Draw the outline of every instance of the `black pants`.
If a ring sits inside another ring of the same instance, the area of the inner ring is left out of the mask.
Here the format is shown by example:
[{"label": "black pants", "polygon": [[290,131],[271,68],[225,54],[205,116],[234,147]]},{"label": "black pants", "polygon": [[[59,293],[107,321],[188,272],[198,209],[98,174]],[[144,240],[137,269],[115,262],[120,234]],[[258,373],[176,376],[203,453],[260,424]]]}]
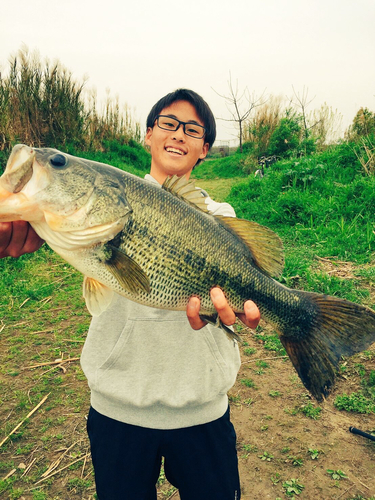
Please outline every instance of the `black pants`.
[{"label": "black pants", "polygon": [[164,471],[169,482],[179,489],[181,500],[240,500],[240,489],[236,448],[236,434],[229,418],[229,408],[223,417],[210,423],[176,430],[156,430],[126,424],[104,416],[90,407],[87,428],[90,440],[97,492],[99,500],[157,500],[156,485],[160,472],[162,456],[164,459]]}]

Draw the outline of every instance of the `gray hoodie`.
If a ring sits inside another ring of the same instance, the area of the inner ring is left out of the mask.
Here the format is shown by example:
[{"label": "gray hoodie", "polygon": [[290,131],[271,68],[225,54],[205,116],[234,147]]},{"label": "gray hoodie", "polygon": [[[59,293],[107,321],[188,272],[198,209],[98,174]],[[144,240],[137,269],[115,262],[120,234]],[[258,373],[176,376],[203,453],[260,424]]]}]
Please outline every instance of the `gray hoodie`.
[{"label": "gray hoodie", "polygon": [[[116,293],[110,307],[98,317],[93,317],[81,357],[81,364],[91,390],[91,405],[100,413],[116,420],[139,426],[157,429],[172,429],[193,426],[209,422],[221,417],[226,411],[228,404],[227,392],[235,382],[240,364],[240,357],[237,343],[228,339],[224,332],[209,324],[197,332],[191,328],[184,311],[173,311],[156,309],[132,302]],[[215,202],[203,191],[209,211],[217,215],[235,216],[233,208],[228,204]],[[145,176],[150,182],[157,182],[149,175]]]}]

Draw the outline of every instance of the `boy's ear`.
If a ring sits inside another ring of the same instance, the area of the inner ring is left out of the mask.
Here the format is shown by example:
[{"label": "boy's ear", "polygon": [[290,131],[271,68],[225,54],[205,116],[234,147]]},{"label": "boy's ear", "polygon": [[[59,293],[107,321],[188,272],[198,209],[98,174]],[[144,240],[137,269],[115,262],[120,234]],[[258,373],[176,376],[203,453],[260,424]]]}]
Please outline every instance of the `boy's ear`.
[{"label": "boy's ear", "polygon": [[199,159],[204,159],[206,157],[209,150],[209,144],[207,143],[206,142],[203,146],[201,156],[200,154]]},{"label": "boy's ear", "polygon": [[145,144],[149,146],[151,146],[151,138],[153,129],[150,127],[148,127],[145,137]]}]

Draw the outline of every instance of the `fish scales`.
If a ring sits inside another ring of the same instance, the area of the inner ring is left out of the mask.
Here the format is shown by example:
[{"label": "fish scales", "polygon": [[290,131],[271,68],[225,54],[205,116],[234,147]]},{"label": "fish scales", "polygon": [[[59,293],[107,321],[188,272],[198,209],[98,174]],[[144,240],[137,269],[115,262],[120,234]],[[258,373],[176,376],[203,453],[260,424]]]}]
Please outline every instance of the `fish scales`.
[{"label": "fish scales", "polygon": [[[152,196],[148,194],[148,186],[131,178],[127,198],[134,211],[120,235],[119,247],[128,255],[135,259],[149,277],[151,282],[151,293],[141,292],[136,296],[139,302],[155,307],[184,310],[191,294],[201,296],[203,312],[208,314],[215,312],[209,297],[209,290],[216,285],[228,288],[228,301],[238,311],[243,310],[243,289],[246,273],[239,273],[239,266],[246,264],[250,273],[251,269],[244,255],[239,251],[232,234],[219,225],[212,216],[202,213],[156,186]],[[220,243],[219,245],[215,236],[219,232]],[[167,196],[168,203],[164,202]],[[248,281],[252,281],[250,275]]]},{"label": "fish scales", "polygon": [[283,265],[281,241],[272,231],[253,222],[208,214],[204,199],[194,185],[181,178],[167,179],[162,188],[110,166],[79,158],[49,148],[39,149],[17,144],[12,152],[0,181],[0,221],[27,220],[47,243],[68,262],[85,275],[84,294],[89,311],[98,315],[111,303],[113,291],[150,307],[184,310],[190,297],[194,294],[201,299],[201,317],[217,324],[228,336],[236,335],[219,320],[210,299],[210,289],[216,285],[222,288],[230,306],[237,312],[243,312],[244,302],[250,298],[258,305],[263,318],[273,325],[305,387],[320,401],[329,394],[336,376],[336,369],[342,356],[348,356],[367,348],[375,341],[375,313],[370,309],[339,298],[287,288],[272,278],[281,274]]}]

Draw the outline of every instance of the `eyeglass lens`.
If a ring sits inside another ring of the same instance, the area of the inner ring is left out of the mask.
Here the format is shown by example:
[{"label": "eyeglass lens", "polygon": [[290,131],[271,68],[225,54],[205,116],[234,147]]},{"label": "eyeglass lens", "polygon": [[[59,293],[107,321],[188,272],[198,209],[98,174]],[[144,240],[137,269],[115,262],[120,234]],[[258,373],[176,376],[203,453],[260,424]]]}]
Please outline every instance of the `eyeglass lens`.
[{"label": "eyeglass lens", "polygon": [[203,138],[205,131],[205,127],[192,123],[185,123],[173,118],[167,116],[159,115],[157,119],[157,123],[159,127],[165,130],[176,131],[181,124],[183,125],[185,134],[197,138]]}]

